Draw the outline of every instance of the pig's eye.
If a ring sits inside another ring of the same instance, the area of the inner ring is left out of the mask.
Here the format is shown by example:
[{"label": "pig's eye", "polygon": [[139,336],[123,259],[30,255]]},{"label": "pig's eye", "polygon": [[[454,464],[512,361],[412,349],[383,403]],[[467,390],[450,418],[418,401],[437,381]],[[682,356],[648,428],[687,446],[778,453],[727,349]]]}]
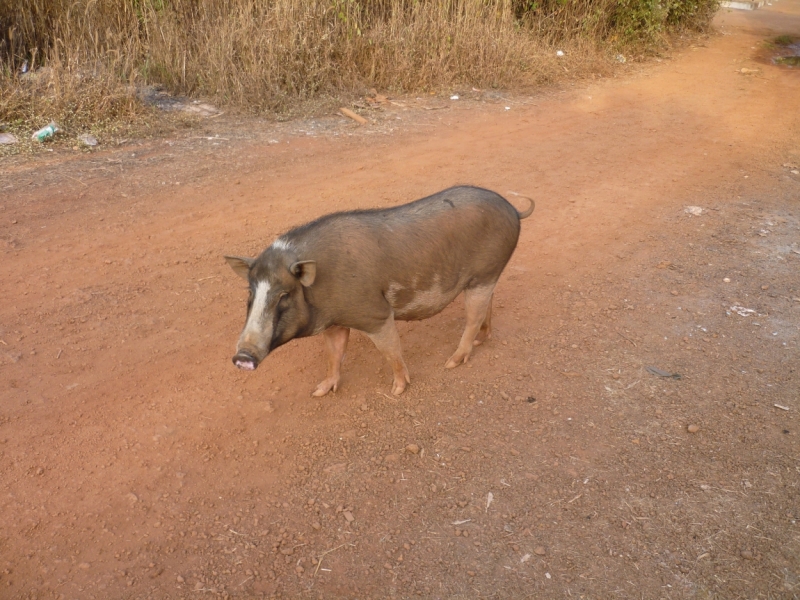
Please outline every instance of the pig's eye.
[{"label": "pig's eye", "polygon": [[288,297],[288,293],[286,292],[284,292],[280,294],[278,300],[281,301],[287,297]]}]

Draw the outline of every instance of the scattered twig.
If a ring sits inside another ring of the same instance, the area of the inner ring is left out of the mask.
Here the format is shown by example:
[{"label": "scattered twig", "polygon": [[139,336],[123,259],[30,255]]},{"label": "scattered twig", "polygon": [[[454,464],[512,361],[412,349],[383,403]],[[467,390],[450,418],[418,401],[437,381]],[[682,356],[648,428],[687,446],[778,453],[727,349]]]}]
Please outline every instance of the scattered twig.
[{"label": "scattered twig", "polygon": [[580,493],[582,494],[579,494],[571,500],[567,502],[568,504],[573,502],[580,498],[584,494]]},{"label": "scattered twig", "polygon": [[362,125],[368,123],[368,120],[354,112],[346,108],[343,107],[339,109],[342,114],[347,117],[353,120]]},{"label": "scattered twig", "polygon": [[321,565],[322,561],[326,555],[333,552],[338,549],[347,545],[349,545],[345,543],[326,551],[320,556],[318,560],[316,570],[315,568],[314,576],[316,577]]},{"label": "scattered twig", "polygon": [[790,410],[789,407],[783,406],[778,404],[774,404],[774,407],[785,411],[789,411]]},{"label": "scattered twig", "polygon": [[59,349],[57,354],[56,359],[59,359],[61,354],[62,354],[62,349]]},{"label": "scattered twig", "polygon": [[619,331],[617,330],[615,331],[624,339],[628,341],[635,347],[637,347],[637,345],[634,341],[627,337]]},{"label": "scattered twig", "polygon": [[237,587],[241,587],[243,585],[248,581],[253,578],[253,576],[249,576],[251,577],[248,577],[243,581],[239,584],[238,585]]},{"label": "scattered twig", "polygon": [[65,178],[66,177],[75,181],[86,187],[89,187],[88,184],[87,184],[80,180],[65,174]]}]

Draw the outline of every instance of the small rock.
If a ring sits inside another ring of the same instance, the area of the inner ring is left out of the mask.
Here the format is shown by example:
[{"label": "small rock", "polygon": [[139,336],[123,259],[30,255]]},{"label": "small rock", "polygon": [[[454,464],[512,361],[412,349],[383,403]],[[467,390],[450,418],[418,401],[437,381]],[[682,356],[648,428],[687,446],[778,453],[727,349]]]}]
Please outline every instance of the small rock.
[{"label": "small rock", "polygon": [[671,295],[676,296],[678,295],[678,291],[677,290],[673,290],[669,293],[671,293]]},{"label": "small rock", "polygon": [[319,530],[321,529],[321,525],[319,522],[315,522],[311,525],[314,530]]},{"label": "small rock", "polygon": [[83,134],[78,137],[79,141],[86,146],[93,147],[98,145],[98,141],[93,135],[89,134]]},{"label": "small rock", "polygon": [[502,391],[499,392],[499,393],[501,397],[505,400],[509,400],[509,395],[506,393]]},{"label": "small rock", "polygon": [[177,582],[180,583],[184,583],[185,581],[185,579],[180,575],[178,575],[176,579]]},{"label": "small rock", "polygon": [[7,133],[0,133],[0,145],[12,145],[18,143],[18,139],[13,134]]},{"label": "small rock", "polygon": [[295,569],[295,570],[298,574],[302,574],[303,573],[305,569],[302,566],[298,565]]},{"label": "small rock", "polygon": [[557,49],[556,56],[561,57],[565,56],[565,55],[564,51],[560,50],[558,50]]},{"label": "small rock", "polygon": [[353,522],[354,518],[353,514],[349,511],[343,511],[343,514],[348,523]]},{"label": "small rock", "polygon": [[134,504],[138,501],[138,497],[133,493],[131,492],[126,495],[126,499],[128,500],[130,504]]},{"label": "small rock", "polygon": [[765,291],[769,290],[769,288],[770,286],[765,284],[761,286],[761,290]]},{"label": "small rock", "polygon": [[90,569],[91,565],[90,564],[86,562],[82,562],[77,566],[81,569],[86,570]]},{"label": "small rock", "polygon": [[510,454],[515,457],[520,455],[520,452],[517,450],[512,448],[510,451]]},{"label": "small rock", "polygon": [[384,462],[388,463],[392,463],[397,462],[401,459],[399,454],[396,454],[392,453],[394,454],[389,454],[384,457]]},{"label": "small rock", "polygon": [[723,282],[728,283],[732,280],[731,279],[727,277],[725,277],[724,279],[723,277]]},{"label": "small rock", "polygon": [[697,433],[699,430],[700,429],[698,425],[694,424],[692,424],[687,427],[687,431],[690,433]]},{"label": "small rock", "polygon": [[268,413],[272,413],[275,411],[275,407],[271,401],[266,401],[264,405],[264,410]]},{"label": "small rock", "polygon": [[534,549],[534,553],[537,555],[542,556],[546,555],[546,549],[542,546],[538,546]]},{"label": "small rock", "polygon": [[743,549],[740,553],[741,557],[747,560],[752,560],[754,557],[753,552],[747,549]]},{"label": "small rock", "polygon": [[419,446],[416,444],[410,444],[406,446],[405,450],[410,453],[413,454],[418,454],[420,450]]}]

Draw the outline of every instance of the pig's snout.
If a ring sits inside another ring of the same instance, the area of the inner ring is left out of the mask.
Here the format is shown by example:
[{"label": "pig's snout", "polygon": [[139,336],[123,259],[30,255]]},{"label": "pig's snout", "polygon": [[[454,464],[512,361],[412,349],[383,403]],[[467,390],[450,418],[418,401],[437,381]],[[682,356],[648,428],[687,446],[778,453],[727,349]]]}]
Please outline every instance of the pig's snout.
[{"label": "pig's snout", "polygon": [[260,362],[254,355],[244,350],[239,350],[232,359],[233,362],[236,367],[243,370],[255,370]]}]

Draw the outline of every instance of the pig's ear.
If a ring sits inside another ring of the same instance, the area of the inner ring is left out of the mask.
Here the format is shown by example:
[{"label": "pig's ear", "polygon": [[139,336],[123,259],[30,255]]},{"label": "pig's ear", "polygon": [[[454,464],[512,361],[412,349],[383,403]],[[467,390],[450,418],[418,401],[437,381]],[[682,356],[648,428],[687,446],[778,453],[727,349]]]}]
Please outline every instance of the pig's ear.
[{"label": "pig's ear", "polygon": [[255,260],[250,258],[230,256],[224,256],[226,261],[237,274],[248,281],[249,271]]},{"label": "pig's ear", "polygon": [[290,272],[299,279],[301,284],[305,287],[311,286],[314,282],[316,275],[316,261],[301,261],[293,264],[290,268]]}]

